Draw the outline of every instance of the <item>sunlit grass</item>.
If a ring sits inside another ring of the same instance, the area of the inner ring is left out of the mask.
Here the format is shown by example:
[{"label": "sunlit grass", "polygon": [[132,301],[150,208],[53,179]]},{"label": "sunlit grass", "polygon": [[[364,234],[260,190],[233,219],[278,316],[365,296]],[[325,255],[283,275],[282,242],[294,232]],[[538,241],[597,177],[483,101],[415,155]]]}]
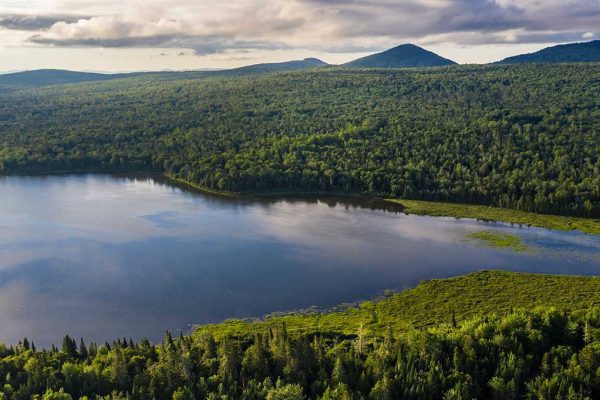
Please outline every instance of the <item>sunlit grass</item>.
[{"label": "sunlit grass", "polygon": [[600,234],[600,220],[584,218],[539,214],[503,208],[475,205],[412,200],[394,199],[388,199],[388,201],[398,204],[404,207],[404,212],[411,214],[437,216],[446,216],[460,218],[470,218],[489,221],[499,221],[516,224],[540,227],[551,229],[568,231],[573,230],[578,230],[582,232],[593,234]]},{"label": "sunlit grass", "polygon": [[399,335],[414,328],[420,329],[437,325],[444,322],[450,322],[452,311],[461,320],[484,315],[505,315],[516,309],[522,308],[531,309],[539,306],[553,307],[572,312],[585,312],[589,307],[600,306],[600,277],[569,276],[519,273],[504,271],[481,271],[467,275],[446,279],[436,279],[425,281],[414,288],[391,295],[380,301],[367,301],[343,311],[323,313],[312,311],[307,314],[297,313],[250,321],[232,320],[219,324],[199,326],[195,333],[210,332],[219,338],[226,335],[245,336],[257,333],[266,333],[271,328],[285,323],[288,331],[293,334],[309,333],[354,335],[361,326],[371,335],[382,335],[389,326]]}]

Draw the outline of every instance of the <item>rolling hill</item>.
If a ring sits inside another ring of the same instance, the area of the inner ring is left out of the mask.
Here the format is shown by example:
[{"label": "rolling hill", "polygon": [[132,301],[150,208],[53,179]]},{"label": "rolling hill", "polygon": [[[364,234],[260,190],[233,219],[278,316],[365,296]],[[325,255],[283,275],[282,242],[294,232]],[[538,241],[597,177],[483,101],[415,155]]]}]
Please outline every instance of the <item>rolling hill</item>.
[{"label": "rolling hill", "polygon": [[533,53],[519,55],[507,58],[496,63],[498,64],[533,63],[558,63],[581,62],[600,62],[600,40],[596,40],[589,42],[566,44],[549,47]]},{"label": "rolling hill", "polygon": [[109,74],[82,72],[64,70],[48,69],[43,69],[39,70],[35,70],[12,73],[4,74],[0,74],[0,86],[19,88],[17,87],[37,87],[62,84],[77,83],[88,81],[104,81],[126,76],[139,75],[139,73],[133,74]]},{"label": "rolling hill", "polygon": [[412,44],[404,44],[382,52],[364,57],[345,64],[343,66],[352,67],[375,68],[403,68],[426,67],[451,65],[456,64],[455,62],[440,56],[434,53]]},{"label": "rolling hill", "polygon": [[251,65],[230,69],[218,71],[212,71],[207,74],[209,75],[224,76],[230,76],[257,75],[268,73],[299,70],[310,69],[328,66],[328,64],[316,58],[307,58],[302,60],[297,60],[273,63],[264,63]]},{"label": "rolling hill", "polygon": [[258,75],[269,73],[310,69],[328,66],[328,64],[316,58],[305,58],[307,59],[275,63],[265,63],[245,66],[231,69],[210,71],[200,71],[140,72],[111,74],[83,72],[64,70],[46,69],[0,74],[0,92],[4,92],[18,89],[96,81],[105,81],[119,78],[132,77],[143,75],[154,75],[169,79],[193,79],[198,78]]}]

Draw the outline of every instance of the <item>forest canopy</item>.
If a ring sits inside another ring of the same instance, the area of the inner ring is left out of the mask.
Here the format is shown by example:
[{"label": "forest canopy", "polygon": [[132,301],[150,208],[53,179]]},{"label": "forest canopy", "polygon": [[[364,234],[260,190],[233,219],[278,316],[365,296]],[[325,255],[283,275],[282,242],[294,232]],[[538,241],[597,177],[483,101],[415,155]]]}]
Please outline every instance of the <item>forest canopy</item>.
[{"label": "forest canopy", "polygon": [[143,171],[167,174],[205,188],[233,192],[336,192],[491,205],[543,213],[600,217],[600,64],[581,64],[486,66],[458,66],[403,70],[329,68],[255,76],[204,78],[192,75],[156,75],[18,91],[0,95],[0,173],[71,171]]},{"label": "forest canopy", "polygon": [[[272,400],[321,399],[325,400],[368,399],[378,400],[399,399],[596,399],[600,397],[600,278],[538,275],[483,271],[468,276],[427,282],[412,290],[395,295],[375,307],[370,302],[358,307],[365,312],[362,319],[351,319],[352,311],[321,315],[335,320],[348,316],[346,326],[353,328],[346,333],[302,328],[302,324],[288,319],[274,318],[260,330],[252,330],[250,325],[234,333],[225,326],[216,325],[209,329],[200,328],[192,335],[174,338],[169,332],[160,344],[122,338],[106,344],[89,343],[66,336],[60,348],[39,349],[27,338],[12,346],[0,345],[0,399],[24,399],[37,398],[46,400],[93,399],[216,399]],[[390,302],[403,302],[412,319],[418,313],[431,321],[432,304],[426,293],[435,293],[434,303],[442,301],[446,305],[440,320],[428,326],[417,319],[414,327],[396,328],[386,322],[403,320],[403,308],[389,307]],[[515,289],[529,289],[535,294],[546,289],[546,296],[522,296],[521,309],[508,308]],[[592,294],[577,296],[579,285]],[[554,299],[545,306],[535,306],[546,298]],[[500,304],[496,312],[488,312],[495,302]]]}]

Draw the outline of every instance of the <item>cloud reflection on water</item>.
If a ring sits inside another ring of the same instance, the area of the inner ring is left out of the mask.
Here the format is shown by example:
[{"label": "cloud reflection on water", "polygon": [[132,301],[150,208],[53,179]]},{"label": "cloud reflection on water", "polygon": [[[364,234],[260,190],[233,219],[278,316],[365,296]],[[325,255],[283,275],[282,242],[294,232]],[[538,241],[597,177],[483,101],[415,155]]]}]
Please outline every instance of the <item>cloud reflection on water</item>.
[{"label": "cloud reflection on water", "polygon": [[[160,338],[165,329],[186,329],[191,323],[213,322],[232,317],[245,317],[314,305],[328,306],[374,295],[384,289],[404,287],[422,279],[456,275],[483,268],[503,268],[527,271],[598,274],[600,267],[597,258],[600,243],[597,237],[465,220],[411,216],[355,206],[330,199],[265,201],[220,199],[183,191],[160,181],[96,175],[40,177],[2,177],[0,183],[0,287],[0,340],[12,343],[25,334],[41,345],[59,342],[64,333],[101,341],[123,336]],[[498,229],[516,234],[542,249],[534,255],[487,248],[463,241],[465,233],[483,229]]]}]

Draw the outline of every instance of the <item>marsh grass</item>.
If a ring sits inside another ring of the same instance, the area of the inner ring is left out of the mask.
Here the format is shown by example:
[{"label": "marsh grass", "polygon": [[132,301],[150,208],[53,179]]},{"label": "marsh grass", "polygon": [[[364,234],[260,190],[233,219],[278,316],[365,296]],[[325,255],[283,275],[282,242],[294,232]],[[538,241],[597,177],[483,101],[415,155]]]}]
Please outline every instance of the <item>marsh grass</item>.
[{"label": "marsh grass", "polygon": [[559,230],[569,231],[576,230],[586,233],[593,234],[600,234],[600,219],[571,217],[552,215],[540,214],[496,207],[477,205],[425,201],[396,199],[387,199],[387,201],[401,205],[404,209],[405,213],[410,214],[436,216],[445,216],[459,218],[470,218],[487,221],[494,221]]},{"label": "marsh grass", "polygon": [[489,247],[510,249],[517,252],[524,252],[529,250],[529,247],[525,245],[519,237],[511,234],[494,231],[479,231],[477,232],[473,232],[466,235],[467,238],[479,241]]},{"label": "marsh grass", "polygon": [[254,320],[231,320],[218,324],[199,326],[195,331],[196,336],[208,331],[218,338],[228,335],[247,337],[257,333],[267,333],[271,328],[285,324],[290,334],[318,333],[324,335],[355,335],[361,325],[369,335],[382,335],[389,327],[398,334],[450,322],[452,312],[459,321],[478,316],[493,315],[506,315],[517,309],[532,309],[536,307],[555,307],[568,312],[584,312],[591,307],[600,306],[600,277],[592,277],[536,274],[483,270],[478,272],[453,278],[428,280],[411,289],[387,296],[383,300],[362,302],[358,306],[335,312],[288,313],[287,315]]}]

